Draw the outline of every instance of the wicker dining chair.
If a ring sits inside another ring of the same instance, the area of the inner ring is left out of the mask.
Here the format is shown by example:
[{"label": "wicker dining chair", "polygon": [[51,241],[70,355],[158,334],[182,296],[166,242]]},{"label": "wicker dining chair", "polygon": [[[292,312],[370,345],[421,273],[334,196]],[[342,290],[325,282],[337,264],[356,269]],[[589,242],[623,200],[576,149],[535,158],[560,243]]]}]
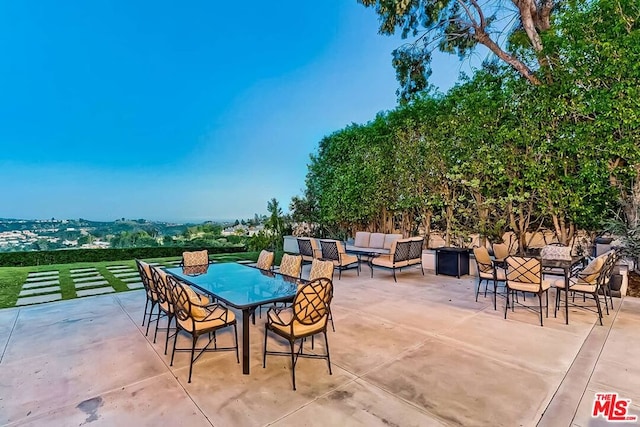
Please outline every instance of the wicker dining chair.
[{"label": "wicker dining chair", "polygon": [[145,335],[148,335],[150,325],[153,314],[154,308],[157,308],[158,302],[158,297],[155,285],[152,279],[151,266],[145,262],[137,259],[135,260],[140,277],[145,290],[146,298],[145,308],[144,309],[142,326],[144,326],[146,321],[147,326]]},{"label": "wicker dining chair", "polygon": [[321,258],[321,251],[317,245],[316,239],[310,238],[305,238],[301,237],[297,239],[299,253],[303,259],[303,263],[311,263],[315,259]]},{"label": "wicker dining chair", "polygon": [[279,273],[285,276],[294,277],[300,277],[302,269],[302,256],[298,255],[283,254],[279,268]]},{"label": "wicker dining chair", "polygon": [[[263,360],[263,368],[266,368],[266,355],[285,355],[291,357],[291,366],[293,390],[296,390],[295,368],[299,357],[327,359],[329,374],[332,374],[327,333],[327,327],[330,311],[330,305],[333,295],[333,289],[332,280],[325,278],[320,278],[299,287],[291,307],[283,308],[271,308],[268,313],[268,319],[265,325],[265,330]],[[304,339],[321,333],[324,335],[326,354],[306,353],[303,350]],[[287,340],[290,346],[290,352],[268,351],[267,346],[268,331]],[[295,344],[300,340],[300,347],[296,351]]]},{"label": "wicker dining chair", "polygon": [[358,276],[360,271],[360,266],[359,259],[354,255],[347,254],[342,242],[334,240],[320,240],[320,244],[322,253],[322,259],[326,261],[331,261],[335,269],[337,269],[339,273],[339,279],[341,279],[341,272],[344,270],[356,268]]},{"label": "wicker dining chair", "polygon": [[[512,304],[512,310],[517,302],[515,299],[515,292],[519,291],[536,294],[539,300],[540,325],[543,326],[543,315],[542,294],[546,295],[546,317],[548,317],[548,291],[552,282],[543,279],[541,261],[537,258],[530,257],[508,256],[505,261],[507,265],[506,276],[506,281],[507,291],[504,317],[507,318],[507,312],[510,305],[509,293],[513,293]],[[527,305],[519,304],[527,308],[536,312],[535,308]]]},{"label": "wicker dining chair", "polygon": [[[188,384],[191,380],[194,362],[206,351],[224,351],[235,350],[237,363],[239,363],[238,343],[236,318],[234,312],[219,303],[211,304],[203,304],[198,294],[187,284],[180,281],[173,276],[167,274],[167,284],[174,300],[176,324],[176,331],[170,365],[172,367],[176,351],[191,351]],[[216,331],[232,326],[234,330],[234,347],[218,347]],[[178,333],[182,331],[190,335],[192,339],[192,344],[190,348],[177,348]],[[196,348],[198,338],[203,335],[209,335],[209,340],[204,347]],[[215,348],[209,348],[212,342]],[[195,353],[196,349],[198,353],[196,357]]]},{"label": "wicker dining chair", "polygon": [[205,249],[198,251],[187,251],[183,252],[181,261],[180,265],[184,267],[196,266],[205,265],[209,264],[209,258],[208,251]]},{"label": "wicker dining chair", "polygon": [[152,266],[151,269],[153,282],[157,291],[159,311],[156,321],[156,327],[153,340],[155,344],[159,328],[160,329],[166,329],[159,326],[161,315],[167,318],[166,334],[165,341],[165,355],[167,352],[168,342],[170,334],[171,325],[174,319],[175,311],[174,309],[173,298],[167,284],[167,274],[159,268]]},{"label": "wicker dining chair", "polygon": [[510,254],[509,246],[507,244],[503,243],[497,244],[497,243],[492,245],[494,256],[497,261],[504,261]]},{"label": "wicker dining chair", "polygon": [[266,251],[267,250],[262,250],[259,255],[256,265],[256,268],[263,270],[270,270],[272,269],[275,256],[274,252]]},{"label": "wicker dining chair", "polygon": [[485,288],[484,295],[486,299],[487,291],[490,281],[493,285],[493,290],[494,310],[497,310],[497,289],[500,283],[505,283],[506,279],[506,274],[504,269],[496,266],[490,256],[486,247],[474,247],[473,251],[477,267],[478,277],[478,283],[476,288],[475,297],[477,303],[482,281],[485,281]]},{"label": "wicker dining chair", "polygon": [[[615,251],[611,251],[597,257],[588,264],[584,269],[580,271],[574,276],[569,278],[569,286],[568,290],[574,294],[590,295],[594,300],[598,315],[600,325],[603,325],[602,320],[603,315],[600,301],[600,297],[603,296],[607,314],[609,314],[607,296],[610,296],[610,291],[607,292],[608,284],[611,278],[616,259]],[[565,279],[559,279],[554,282],[554,287],[556,287],[556,313],[560,304],[560,289],[565,290]],[[582,305],[574,305],[584,309],[589,309],[589,307]]]},{"label": "wicker dining chair", "polygon": [[[333,281],[334,269],[334,264],[330,261],[326,261],[315,259],[312,262],[308,280],[310,282],[322,278],[326,278]],[[333,332],[335,332],[335,327],[332,314],[329,307],[329,320],[330,320]]]}]

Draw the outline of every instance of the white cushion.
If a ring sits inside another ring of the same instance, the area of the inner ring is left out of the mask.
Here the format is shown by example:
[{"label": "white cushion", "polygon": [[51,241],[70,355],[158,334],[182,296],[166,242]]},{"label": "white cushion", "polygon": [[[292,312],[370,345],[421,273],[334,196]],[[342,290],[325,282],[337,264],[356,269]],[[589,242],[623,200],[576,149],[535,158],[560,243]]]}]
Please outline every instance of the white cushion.
[{"label": "white cushion", "polygon": [[369,247],[374,248],[380,248],[380,249],[384,248],[385,234],[383,233],[371,233],[370,239],[369,242]]},{"label": "white cushion", "polygon": [[371,233],[367,232],[356,232],[354,244],[354,246],[359,247],[368,247],[370,242],[370,237]]},{"label": "white cushion", "polygon": [[386,234],[384,238],[383,247],[385,249],[390,249],[393,242],[393,241],[403,238],[402,234]]},{"label": "white cushion", "polygon": [[507,282],[509,288],[515,290],[535,293],[549,289],[552,283],[544,279],[541,284],[535,283],[530,283],[510,281]]}]

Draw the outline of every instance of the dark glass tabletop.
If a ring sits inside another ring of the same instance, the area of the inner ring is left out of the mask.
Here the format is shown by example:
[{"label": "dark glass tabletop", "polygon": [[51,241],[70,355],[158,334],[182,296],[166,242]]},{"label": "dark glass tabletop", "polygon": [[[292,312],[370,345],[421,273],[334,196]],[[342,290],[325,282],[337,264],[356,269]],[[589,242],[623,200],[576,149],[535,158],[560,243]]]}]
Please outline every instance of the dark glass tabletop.
[{"label": "dark glass tabletop", "polygon": [[272,302],[285,301],[292,299],[295,295],[297,290],[297,279],[235,263],[221,263],[219,264],[212,264],[199,269],[192,269],[180,267],[164,269],[169,273],[211,295],[235,308],[242,309],[254,307]]}]

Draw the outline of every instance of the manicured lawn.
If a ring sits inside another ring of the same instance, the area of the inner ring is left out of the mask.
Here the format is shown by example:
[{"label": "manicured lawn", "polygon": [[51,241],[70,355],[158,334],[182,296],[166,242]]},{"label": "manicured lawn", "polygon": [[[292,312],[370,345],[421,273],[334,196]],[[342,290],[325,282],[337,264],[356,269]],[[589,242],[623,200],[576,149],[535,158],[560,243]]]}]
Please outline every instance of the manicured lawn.
[{"label": "manicured lawn", "polygon": [[[124,261],[91,262],[21,267],[0,267],[0,308],[14,307],[18,299],[22,286],[25,282],[29,273],[49,271],[55,270],[59,272],[60,291],[63,300],[72,299],[77,297],[74,283],[71,277],[71,270],[94,267],[116,292],[128,291],[127,283],[116,277],[107,267],[117,265],[124,265],[136,269],[135,260],[122,260]],[[257,261],[258,252],[242,252],[240,253],[211,255],[209,259],[219,262],[235,262],[241,260]],[[146,259],[145,261],[158,263],[162,265],[168,262],[181,260],[180,258],[173,257],[169,258]],[[277,262],[282,257],[280,252],[276,257]]]}]

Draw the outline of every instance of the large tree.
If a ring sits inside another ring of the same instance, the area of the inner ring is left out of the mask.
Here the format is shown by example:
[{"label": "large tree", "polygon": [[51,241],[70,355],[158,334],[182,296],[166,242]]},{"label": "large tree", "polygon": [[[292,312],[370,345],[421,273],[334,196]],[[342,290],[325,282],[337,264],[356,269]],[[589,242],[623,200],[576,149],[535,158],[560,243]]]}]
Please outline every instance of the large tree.
[{"label": "large tree", "polygon": [[544,50],[542,34],[551,28],[551,15],[555,5],[555,0],[511,0],[511,7],[499,0],[480,2],[476,0],[357,0],[364,5],[374,8],[380,17],[380,34],[392,35],[399,30],[403,39],[410,37],[414,40],[398,48],[393,52],[393,62],[400,85],[398,95],[405,101],[428,86],[427,79],[431,73],[430,64],[432,51],[437,48],[443,52],[456,53],[461,57],[470,54],[478,44],[483,45],[530,82],[537,85],[541,82],[535,71],[541,66],[546,66],[548,60]]}]

